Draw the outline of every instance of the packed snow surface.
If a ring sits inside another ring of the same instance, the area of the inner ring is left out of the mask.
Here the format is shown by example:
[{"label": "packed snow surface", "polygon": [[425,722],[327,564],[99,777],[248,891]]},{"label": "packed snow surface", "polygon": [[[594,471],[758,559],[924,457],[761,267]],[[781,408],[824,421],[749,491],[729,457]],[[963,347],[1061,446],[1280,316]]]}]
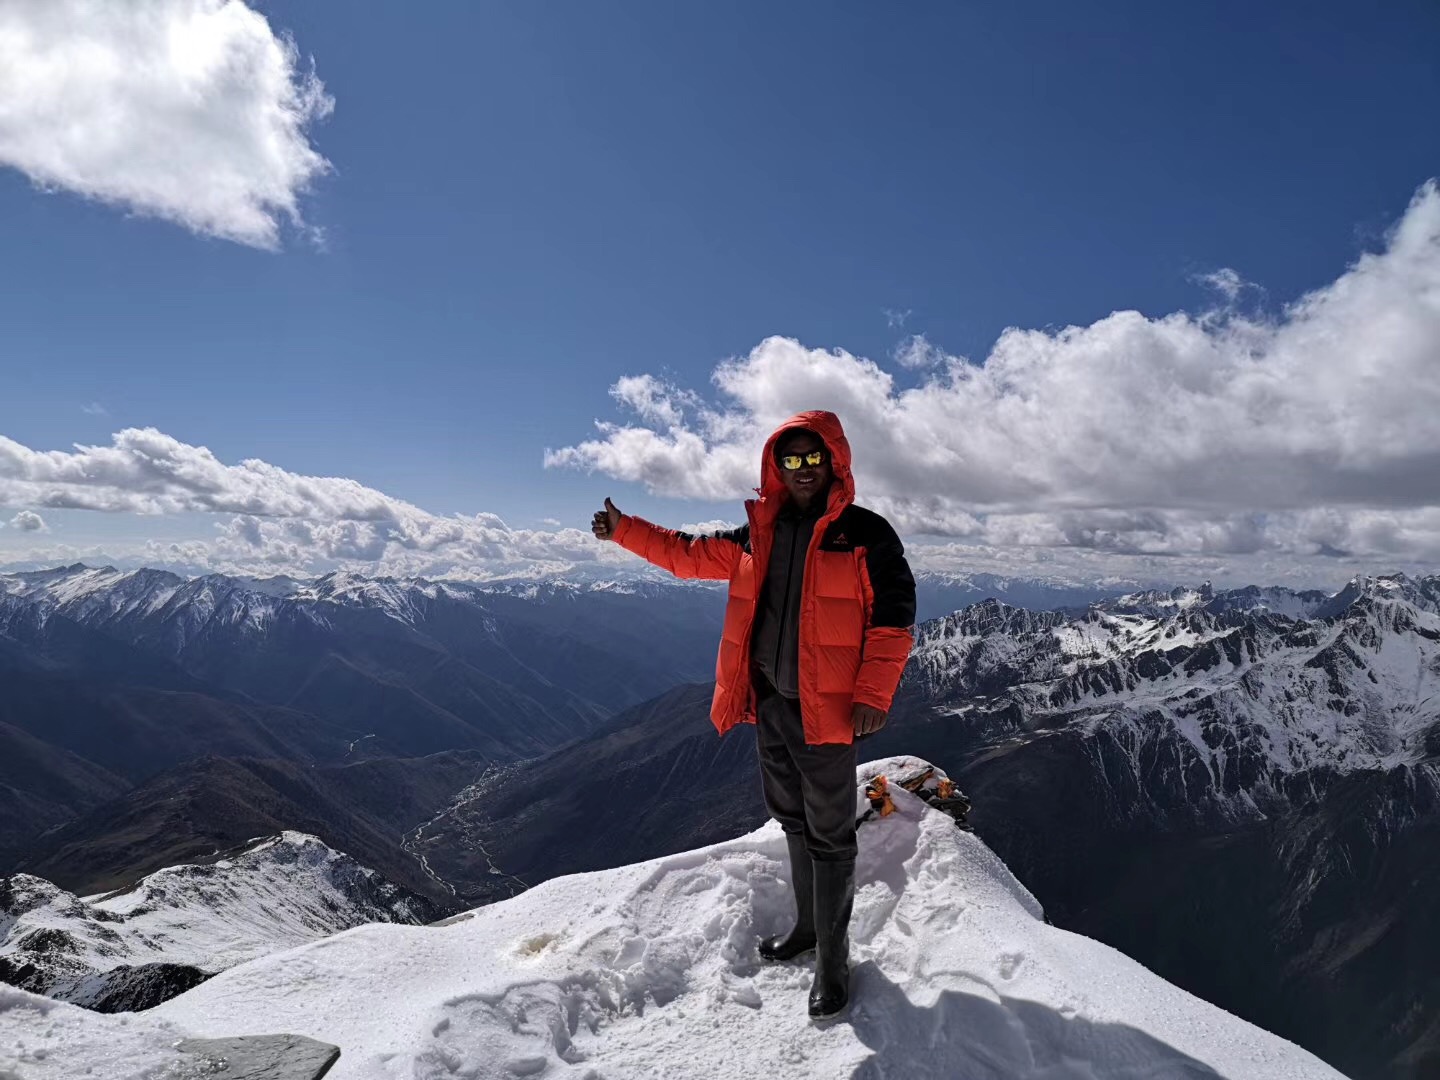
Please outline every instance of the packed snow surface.
[{"label": "packed snow surface", "polygon": [[180,1053],[174,1045],[190,1033],[146,1013],[101,1014],[0,983],[0,1080],[189,1080],[194,1074],[185,1067],[195,1059]]},{"label": "packed snow surface", "polygon": [[[427,927],[368,925],[237,967],[147,1013],[103,1016],[15,990],[0,989],[0,1077],[175,1077],[178,1038],[285,1032],[303,1034],[342,1047],[333,1080],[547,1077],[606,1080],[784,1075],[791,1077],[931,1077],[1134,1080],[1173,1077],[1279,1080],[1341,1077],[1312,1055],[1174,987],[1108,946],[1045,924],[1039,905],[983,843],[913,796],[892,787],[896,812],[862,826],[852,938],[853,1002],[845,1018],[817,1025],[805,1013],[813,959],[769,966],[757,960],[756,938],[784,928],[791,915],[783,837],[775,823],[731,841],[618,869],[555,879],[512,899]],[[863,766],[860,777],[911,775],[923,762],[899,757]]]}]

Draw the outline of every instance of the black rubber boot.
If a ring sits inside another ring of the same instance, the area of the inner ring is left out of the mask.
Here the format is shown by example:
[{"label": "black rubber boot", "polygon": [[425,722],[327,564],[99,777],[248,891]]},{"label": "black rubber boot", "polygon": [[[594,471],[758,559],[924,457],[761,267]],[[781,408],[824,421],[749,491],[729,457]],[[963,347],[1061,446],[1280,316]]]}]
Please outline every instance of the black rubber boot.
[{"label": "black rubber boot", "polygon": [[786,833],[790,867],[790,877],[797,912],[796,923],[789,933],[763,939],[758,946],[759,957],[767,961],[787,961],[816,947],[814,892],[812,862],[807,850],[803,834]]},{"label": "black rubber boot", "polygon": [[844,1010],[849,1002],[849,953],[848,928],[853,908],[855,860],[849,859],[837,861],[813,861],[815,893],[815,923],[817,938],[816,972],[809,997],[809,1016],[816,1019],[832,1017]]}]

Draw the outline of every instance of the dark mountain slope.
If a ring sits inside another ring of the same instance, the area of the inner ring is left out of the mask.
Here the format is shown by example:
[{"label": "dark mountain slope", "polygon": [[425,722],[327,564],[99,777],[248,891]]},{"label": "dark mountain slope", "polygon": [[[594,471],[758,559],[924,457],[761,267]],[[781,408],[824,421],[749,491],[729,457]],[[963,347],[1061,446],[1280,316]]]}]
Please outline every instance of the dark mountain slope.
[{"label": "dark mountain slope", "polygon": [[294,709],[231,701],[204,694],[100,685],[65,676],[30,678],[11,675],[0,698],[0,721],[134,783],[184,760],[204,754],[276,757],[304,761],[342,758],[354,735]]},{"label": "dark mountain slope", "polygon": [[532,762],[495,771],[461,796],[450,810],[434,819],[419,835],[416,843],[438,875],[454,883],[462,899],[476,904],[510,895],[523,883],[532,885],[554,875],[604,868],[708,844],[754,827],[763,819],[752,728],[745,728],[720,739],[708,718],[712,686],[685,686],[617,716],[603,731]]},{"label": "dark mountain slope", "polygon": [[424,872],[418,860],[404,849],[405,833],[425,821],[484,771],[485,761],[473,753],[458,752],[417,759],[364,762],[348,766],[314,767],[278,760],[207,758],[177,766],[68,824],[43,835],[14,869],[51,881],[81,896],[119,888],[161,867],[200,860],[258,837],[288,830],[311,833],[396,882],[447,907],[454,902],[448,890]]},{"label": "dark mountain slope", "polygon": [[1133,846],[1110,879],[1076,875],[1068,898],[1079,908],[1064,924],[1141,957],[1156,973],[1310,1049],[1351,1076],[1425,1078],[1440,1074],[1440,942],[1433,901],[1440,893],[1440,783],[1434,770],[1402,769],[1336,778],[1325,799],[1279,815],[1263,824],[1216,836],[1169,836]]},{"label": "dark mountain slope", "polygon": [[23,844],[44,829],[69,819],[76,811],[84,812],[119,795],[129,786],[125,780],[71,752],[53,746],[0,721],[0,867],[8,867]]}]

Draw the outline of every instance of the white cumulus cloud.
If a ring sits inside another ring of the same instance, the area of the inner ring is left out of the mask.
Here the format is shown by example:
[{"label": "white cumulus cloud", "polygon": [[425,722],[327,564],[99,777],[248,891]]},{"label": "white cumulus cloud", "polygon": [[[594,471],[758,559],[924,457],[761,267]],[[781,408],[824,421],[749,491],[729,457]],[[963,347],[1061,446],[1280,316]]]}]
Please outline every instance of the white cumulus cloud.
[{"label": "white cumulus cloud", "polygon": [[[710,401],[651,381],[636,423],[600,423],[597,437],[546,454],[551,467],[578,467],[641,483],[655,494],[706,500],[743,499],[757,482],[759,448],[776,423],[801,409],[830,409],[841,415],[854,448],[860,496],[909,532],[947,535],[987,544],[1072,546],[1126,553],[1379,553],[1440,560],[1440,248],[1440,191],[1433,182],[1422,186],[1380,252],[1365,254],[1330,284],[1303,297],[1271,320],[1226,311],[1149,317],[1120,310],[1088,326],[1004,331],[983,363],[925,355],[932,367],[920,386],[900,389],[890,372],[870,359],[775,336],[715,369]],[[1223,293],[1243,287],[1237,274],[1212,283]]]},{"label": "white cumulus cloud", "polygon": [[3,0],[0,4],[0,163],[19,169],[44,189],[64,189],[139,213],[172,220],[198,233],[264,248],[278,247],[282,221],[303,227],[298,199],[330,165],[309,143],[308,128],[331,111],[334,103],[289,39],[276,33],[264,16],[240,0]]},{"label": "white cumulus cloud", "polygon": [[683,424],[685,417],[685,409],[698,403],[696,396],[680,390],[652,375],[622,377],[611,387],[610,394],[615,400],[648,421],[671,427]]},{"label": "white cumulus cloud", "polygon": [[902,367],[913,370],[935,367],[942,364],[948,359],[943,350],[934,345],[922,334],[915,334],[904,339],[895,349],[892,354],[895,361]]},{"label": "white cumulus cloud", "polygon": [[23,532],[39,532],[48,531],[46,523],[40,515],[30,510],[23,510],[10,520],[9,524],[14,528]]},{"label": "white cumulus cloud", "polygon": [[737,523],[724,519],[712,519],[706,521],[687,523],[678,526],[679,531],[692,535],[705,535],[731,531],[739,527]]},{"label": "white cumulus cloud", "polygon": [[1249,284],[1233,268],[1223,267],[1215,271],[1197,276],[1195,280],[1223,296],[1228,302],[1234,302]]}]

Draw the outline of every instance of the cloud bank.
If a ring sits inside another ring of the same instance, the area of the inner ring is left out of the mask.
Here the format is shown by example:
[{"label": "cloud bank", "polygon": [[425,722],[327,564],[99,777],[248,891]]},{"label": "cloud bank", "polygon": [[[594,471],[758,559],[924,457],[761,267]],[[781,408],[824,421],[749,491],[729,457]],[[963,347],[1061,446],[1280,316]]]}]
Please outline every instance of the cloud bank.
[{"label": "cloud bank", "polygon": [[[214,537],[170,544],[152,543],[129,558],[190,568],[301,573],[352,565],[393,573],[483,577],[626,560],[624,553],[578,529],[532,530],[512,528],[494,514],[440,516],[347,478],[307,476],[253,458],[233,465],[222,462],[208,449],[185,443],[152,428],[122,430],[108,446],[78,446],[72,451],[38,451],[0,435],[0,505],[154,515],[192,513],[223,515]],[[20,530],[44,529],[44,522],[33,509],[25,509],[10,523]],[[70,557],[76,550],[62,546],[25,552],[26,561]]]},{"label": "cloud bank", "polygon": [[[903,532],[949,536],[977,544],[1076,547],[1131,554],[1359,554],[1440,560],[1440,195],[1433,181],[1419,190],[1381,252],[1364,254],[1330,285],[1304,296],[1271,320],[1242,314],[1234,308],[1153,318],[1122,310],[1092,324],[1051,331],[1008,329],[982,364],[941,356],[919,338],[895,360],[923,374],[918,385],[902,389],[892,373],[870,359],[774,336],[714,369],[711,399],[643,374],[622,380],[611,393],[639,422],[598,424],[598,437],[547,453],[548,466],[580,468],[639,483],[659,495],[729,501],[751,494],[763,438],[785,417],[806,408],[834,409],[842,418],[855,451],[860,498],[891,516]],[[1227,300],[1239,295],[1243,282],[1231,271],[1221,271],[1213,284]]]},{"label": "cloud bank", "polygon": [[[117,432],[109,446],[78,446],[72,451],[37,451],[0,436],[0,506],[23,507],[7,519],[0,515],[0,568],[29,569],[84,561],[93,565],[156,566],[184,573],[311,576],[342,568],[377,574],[480,580],[547,577],[610,578],[646,573],[646,565],[616,546],[596,541],[587,528],[566,528],[551,518],[539,529],[516,528],[490,513],[441,516],[347,478],[305,476],[256,459],[227,465],[205,448],[190,445],[151,428]],[[1354,572],[1398,569],[1417,574],[1432,567],[1387,552],[1380,561],[1330,552],[1306,557],[1298,540],[1238,555],[1213,541],[1214,525],[1201,521],[1186,533],[1183,522],[1143,519],[1141,525],[1167,528],[1169,544],[1190,549],[1185,555],[1138,543],[1129,549],[1099,534],[1056,537],[1051,517],[993,516],[982,536],[938,541],[909,541],[912,566],[949,575],[984,573],[1069,584],[1134,585],[1210,579],[1219,584],[1271,583],[1336,589]],[[173,541],[75,543],[67,529],[83,511],[125,514],[204,514],[196,535]],[[712,532],[734,527],[733,519],[718,519],[680,524],[687,532]],[[1376,534],[1389,541],[1393,522],[1382,518]],[[1110,519],[1108,527],[1117,530],[1140,519]],[[25,506],[54,509],[45,517]]]},{"label": "cloud bank", "polygon": [[210,450],[182,442],[153,428],[131,429],[114,434],[111,446],[76,446],[74,451],[36,451],[0,434],[0,503],[60,508],[143,513],[228,512],[253,515],[383,523],[420,540],[434,516],[350,479],[299,475],[254,458],[233,466],[220,462]]},{"label": "cloud bank", "polygon": [[303,227],[298,199],[330,165],[309,143],[308,127],[330,113],[334,103],[313,73],[303,69],[295,44],[274,32],[263,15],[239,0],[7,0],[0,4],[0,163],[19,169],[44,189],[64,189],[138,213],[172,220],[197,233],[269,249],[279,246],[282,221]]}]

